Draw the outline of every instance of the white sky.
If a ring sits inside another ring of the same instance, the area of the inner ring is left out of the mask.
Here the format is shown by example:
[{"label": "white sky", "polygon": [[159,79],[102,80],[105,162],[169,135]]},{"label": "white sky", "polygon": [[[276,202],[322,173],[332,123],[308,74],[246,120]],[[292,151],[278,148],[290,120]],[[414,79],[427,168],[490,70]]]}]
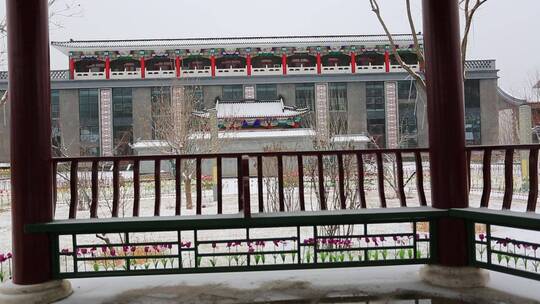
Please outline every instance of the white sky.
[{"label": "white sky", "polygon": [[[94,39],[163,38],[238,36],[343,34],[381,34],[382,30],[370,8],[368,0],[334,0],[330,1],[284,0],[263,1],[251,0],[222,1],[214,0],[197,1],[175,0],[132,1],[124,0],[77,0],[83,8],[83,16],[79,17],[59,20],[64,28],[51,30],[51,40],[65,40],[72,38],[77,40]],[[540,0],[489,0],[479,12],[472,31],[468,58],[473,59],[496,59],[501,78],[499,85],[509,92],[518,95],[523,95],[525,90],[530,87],[531,78],[540,68],[540,38],[538,34],[540,27]],[[379,0],[383,14],[392,32],[399,33],[409,32],[404,7],[404,0]],[[53,49],[51,53],[52,69],[67,69],[68,61],[64,55]],[[421,31],[420,0],[412,0],[417,16],[417,29]],[[2,0],[0,11],[6,11]]]}]

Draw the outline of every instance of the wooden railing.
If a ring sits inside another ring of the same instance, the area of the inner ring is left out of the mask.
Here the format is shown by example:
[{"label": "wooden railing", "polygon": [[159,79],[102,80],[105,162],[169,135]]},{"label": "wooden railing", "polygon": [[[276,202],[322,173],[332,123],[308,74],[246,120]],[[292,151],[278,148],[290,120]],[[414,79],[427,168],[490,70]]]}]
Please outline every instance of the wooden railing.
[{"label": "wooden railing", "polygon": [[[490,206],[492,187],[492,165],[497,162],[504,162],[504,194],[501,209],[511,211],[514,191],[514,166],[517,161],[522,167],[522,171],[526,172],[529,177],[528,184],[529,187],[526,211],[535,213],[537,209],[538,193],[538,154],[540,145],[514,145],[512,146],[473,146],[467,148],[467,159],[469,171],[468,179],[469,191],[471,183],[471,169],[474,163],[473,156],[482,164],[482,178],[483,184],[480,202],[480,207],[489,208],[494,208],[494,206]],[[478,158],[478,154],[481,154],[481,159]]]},{"label": "wooden railing", "polygon": [[[253,177],[257,183],[258,212],[265,212],[263,180],[268,177],[263,174],[264,163],[272,158],[276,163],[275,179],[277,179],[277,212],[294,211],[285,209],[284,178],[284,162],[296,163],[298,202],[299,211],[306,211],[305,192],[305,183],[309,181],[315,186],[319,203],[318,210],[328,210],[328,191],[325,179],[332,178],[336,183],[333,194],[338,195],[339,209],[348,209],[347,204],[349,200],[344,186],[352,178],[358,194],[358,200],[354,203],[361,208],[368,208],[365,186],[365,173],[368,163],[376,172],[376,181],[378,192],[379,207],[387,208],[388,169],[386,162],[393,162],[391,173],[395,183],[394,187],[401,207],[407,207],[408,202],[405,194],[404,165],[404,155],[415,169],[416,183],[416,190],[418,194],[418,205],[427,206],[424,184],[422,158],[427,156],[428,149],[385,149],[379,150],[276,152],[179,155],[163,155],[141,156],[60,158],[53,160],[55,181],[62,176],[69,180],[69,219],[76,219],[79,208],[80,172],[87,172],[90,176],[90,218],[98,218],[99,195],[98,174],[105,164],[112,169],[112,200],[111,217],[119,217],[121,168],[129,166],[133,174],[133,208],[131,215],[135,217],[140,215],[141,162],[154,162],[153,174],[154,188],[154,216],[161,216],[161,192],[162,164],[166,161],[172,165],[170,172],[174,175],[175,185],[175,215],[182,215],[182,163],[189,160],[194,168],[195,194],[195,214],[202,214],[202,161],[215,160],[215,184],[217,200],[217,214],[223,214],[223,161],[229,159],[236,160],[238,191],[238,211],[244,211],[247,217],[252,210],[244,206],[250,206],[251,197],[249,191],[250,174],[249,169],[251,161],[255,166]],[[312,174],[306,176],[305,163],[306,159],[310,159]],[[328,158],[335,158],[330,164],[338,168],[324,168]],[[356,166],[345,168],[344,158],[348,158],[348,164]],[[57,188],[55,187],[55,201],[57,201]]]},{"label": "wooden railing", "polygon": [[[467,242],[469,265],[540,280],[540,261],[537,234],[540,229],[540,214],[536,213],[538,193],[538,145],[470,147],[466,148],[467,161],[470,168],[481,169],[482,177],[469,173],[468,179],[483,184],[482,195],[470,192],[471,208],[459,209],[438,209],[427,207],[425,177],[431,178],[424,168],[428,149],[404,149],[244,153],[74,158],[57,159],[53,161],[56,178],[60,177],[69,181],[68,219],[30,225],[25,228],[28,233],[48,233],[53,251],[52,262],[55,278],[72,278],[120,275],[211,272],[418,264],[437,263],[437,229],[440,217],[462,219],[467,227]],[[204,162],[215,161],[216,214],[203,213],[203,182]],[[153,163],[153,216],[143,217],[141,213],[141,185],[145,177],[141,165],[147,162]],[[162,175],[165,161],[172,166],[174,185],[174,216],[163,216]],[[192,164],[195,183],[195,207],[191,217],[182,207],[182,192],[192,188],[192,184],[182,185],[182,168]],[[131,219],[120,218],[127,215],[119,213],[121,181],[131,171],[133,189]],[[231,178],[224,165],[229,158],[233,160],[235,170],[237,206],[224,198],[224,181]],[[88,220],[79,216],[79,192],[82,186],[90,189]],[[504,176],[504,191],[501,204],[492,196],[493,180]],[[518,180],[529,189],[527,202],[515,202],[514,189]],[[99,214],[98,207],[104,204],[99,192],[112,191],[110,214]],[[112,185],[102,186],[98,179],[105,165],[110,166]],[[293,163],[295,173],[294,197],[284,190],[292,184],[286,170]],[[275,208],[269,210],[264,192],[275,191]],[[514,177],[516,164],[530,177]],[[88,185],[80,182],[81,171],[90,176]],[[410,194],[412,176],[416,181],[414,199]],[[273,190],[263,189],[269,178],[274,182]],[[306,200],[314,196],[317,206],[310,208]],[[271,228],[273,232],[260,237],[261,229]],[[382,233],[370,226],[386,224]],[[501,163],[505,172],[491,172]],[[145,240],[144,233],[152,233],[152,243]],[[265,172],[265,165],[270,161],[271,173]],[[264,248],[265,242],[274,246],[269,250]],[[293,207],[287,203],[292,200],[298,203]],[[393,190],[392,197],[388,196],[388,190]],[[350,197],[352,187],[356,196]],[[106,245],[100,243],[106,238]]]}]

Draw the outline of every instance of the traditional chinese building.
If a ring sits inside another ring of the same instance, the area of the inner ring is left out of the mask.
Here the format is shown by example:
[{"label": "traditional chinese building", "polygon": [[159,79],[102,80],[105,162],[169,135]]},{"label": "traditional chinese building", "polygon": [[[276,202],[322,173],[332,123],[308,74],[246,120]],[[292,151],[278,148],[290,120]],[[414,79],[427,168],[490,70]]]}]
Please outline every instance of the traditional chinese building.
[{"label": "traditional chinese building", "polygon": [[[295,128],[304,128],[320,137],[331,139],[336,136],[361,135],[372,138],[376,147],[410,147],[427,145],[427,118],[425,102],[418,97],[414,82],[393,57],[386,35],[341,35],[337,36],[303,36],[113,40],[51,42],[53,46],[67,56],[68,70],[51,71],[52,95],[53,143],[68,155],[119,155],[133,153],[131,147],[137,142],[157,139],[152,127],[155,100],[187,101],[183,96],[187,91],[197,104],[198,114],[204,116],[212,110],[217,111],[220,129],[257,130]],[[499,110],[516,107],[497,89],[498,72],[494,60],[474,60],[466,62],[466,139],[469,144],[494,144],[499,142]],[[423,72],[414,52],[412,37],[408,35],[395,35],[396,46],[402,58],[414,71]],[[8,159],[9,103],[0,107],[0,142],[0,162]],[[7,89],[7,72],[0,75],[0,90]]]}]

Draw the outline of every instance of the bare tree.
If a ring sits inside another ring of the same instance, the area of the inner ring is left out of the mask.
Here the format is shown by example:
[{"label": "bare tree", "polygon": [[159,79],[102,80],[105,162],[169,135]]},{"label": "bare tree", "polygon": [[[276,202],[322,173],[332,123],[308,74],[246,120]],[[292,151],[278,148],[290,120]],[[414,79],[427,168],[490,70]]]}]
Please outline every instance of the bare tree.
[{"label": "bare tree", "polygon": [[[425,87],[426,85],[424,77],[419,73],[415,71],[403,61],[396,47],[393,35],[388,28],[382,16],[379,4],[377,0],[370,0],[370,3],[372,10],[376,16],[384,30],[386,35],[390,42],[392,54],[403,69],[407,71],[416,81],[419,90],[425,91]],[[480,7],[485,4],[488,0],[460,0],[459,3],[462,10],[465,23],[461,44],[462,66],[464,70],[467,53],[468,41],[471,28],[476,14]],[[413,43],[414,51],[417,56],[420,65],[425,65],[425,59],[422,47],[418,38],[418,34],[416,28],[411,9],[411,0],[405,0],[406,6],[406,12],[408,21],[413,39]]]},{"label": "bare tree", "polygon": [[[210,111],[194,115],[194,113],[202,109],[202,101],[198,98],[196,86],[191,87],[172,87],[172,99],[167,98],[168,94],[160,94],[152,100],[153,106],[152,124],[155,139],[162,141],[164,145],[160,146],[161,152],[169,154],[196,154],[217,152],[219,147],[223,145],[224,136],[219,136],[217,120],[215,111]],[[191,187],[195,172],[195,159],[186,159],[182,164],[182,174],[185,190],[186,208],[193,209],[192,191]]]}]

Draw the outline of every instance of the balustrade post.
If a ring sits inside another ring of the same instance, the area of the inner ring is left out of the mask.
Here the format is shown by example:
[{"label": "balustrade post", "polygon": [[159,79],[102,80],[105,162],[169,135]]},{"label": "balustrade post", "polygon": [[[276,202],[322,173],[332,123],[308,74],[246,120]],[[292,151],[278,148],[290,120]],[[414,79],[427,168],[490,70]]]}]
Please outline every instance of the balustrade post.
[{"label": "balustrade post", "polygon": [[243,210],[245,218],[251,218],[251,212],[250,189],[250,184],[249,161],[249,156],[243,156],[241,160],[241,174],[242,190]]},{"label": "balustrade post", "polygon": [[11,103],[11,146],[12,232],[13,266],[12,281],[0,285],[0,303],[28,303],[32,302],[49,303],[65,297],[72,292],[68,281],[52,281],[53,275],[51,264],[51,250],[49,238],[46,234],[33,234],[25,233],[25,225],[48,222],[53,220],[53,166],[51,148],[51,105],[48,18],[48,0],[6,0],[8,35],[9,102]]}]

